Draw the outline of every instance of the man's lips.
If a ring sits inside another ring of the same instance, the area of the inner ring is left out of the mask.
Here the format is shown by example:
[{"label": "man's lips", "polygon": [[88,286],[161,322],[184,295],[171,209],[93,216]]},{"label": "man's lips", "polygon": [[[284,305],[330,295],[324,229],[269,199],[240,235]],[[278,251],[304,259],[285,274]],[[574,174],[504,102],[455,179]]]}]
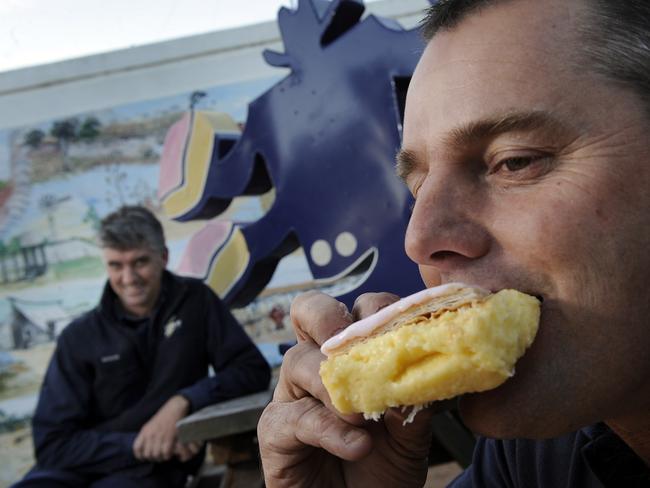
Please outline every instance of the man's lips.
[{"label": "man's lips", "polygon": [[140,296],[144,294],[146,290],[143,288],[128,288],[130,289],[125,289],[124,292],[125,296],[130,297],[135,297]]},{"label": "man's lips", "polygon": [[536,291],[535,291],[514,285],[487,286],[479,283],[466,282],[474,285],[479,286],[488,290],[493,294],[506,289],[512,289],[526,294],[534,297],[538,299],[542,304],[545,300],[544,295]]},{"label": "man's lips", "polygon": [[512,283],[504,283],[486,282],[486,280],[474,280],[470,278],[464,278],[454,277],[453,280],[444,279],[441,284],[444,284],[452,282],[458,282],[467,284],[469,286],[476,286],[488,290],[493,294],[505,289],[513,289],[534,297],[537,298],[542,305],[545,300],[545,295],[538,290],[535,290],[524,285],[519,285]]}]

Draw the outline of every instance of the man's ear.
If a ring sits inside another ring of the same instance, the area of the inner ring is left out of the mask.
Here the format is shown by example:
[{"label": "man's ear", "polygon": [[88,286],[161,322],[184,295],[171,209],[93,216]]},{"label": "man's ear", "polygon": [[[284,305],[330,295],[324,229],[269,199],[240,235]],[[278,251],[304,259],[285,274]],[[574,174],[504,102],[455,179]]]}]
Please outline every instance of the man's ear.
[{"label": "man's ear", "polygon": [[168,263],[169,253],[169,252],[167,247],[164,247],[163,251],[162,252],[162,259],[165,267],[165,269]]}]

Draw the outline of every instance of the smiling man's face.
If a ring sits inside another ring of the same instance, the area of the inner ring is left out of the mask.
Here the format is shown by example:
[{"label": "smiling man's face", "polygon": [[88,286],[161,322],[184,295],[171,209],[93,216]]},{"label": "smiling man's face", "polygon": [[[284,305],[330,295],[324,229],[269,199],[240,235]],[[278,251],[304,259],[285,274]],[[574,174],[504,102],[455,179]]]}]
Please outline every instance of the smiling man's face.
[{"label": "smiling man's face", "polygon": [[650,410],[650,394],[646,382],[650,375],[649,334],[650,295],[646,280],[650,269],[650,124],[638,96],[595,75],[587,67],[577,68],[578,54],[570,49],[580,44],[575,21],[585,16],[581,2],[561,0],[522,0],[502,3],[468,15],[456,28],[439,32],[428,45],[412,79],[407,98],[402,151],[398,158],[398,168],[416,199],[406,238],[407,253],[419,266],[427,286],[459,280],[493,289],[512,287],[544,298],[539,334],[531,348],[518,364],[515,376],[496,390],[464,397],[460,403],[464,420],[476,432],[496,437],[550,437],[593,422],[631,416]]},{"label": "smiling man's face", "polygon": [[110,248],[103,248],[104,259],[108,274],[109,283],[125,310],[136,316],[146,316],[153,310],[161,290],[162,275],[167,263],[167,251],[155,251],[146,246],[125,250],[121,250]]}]

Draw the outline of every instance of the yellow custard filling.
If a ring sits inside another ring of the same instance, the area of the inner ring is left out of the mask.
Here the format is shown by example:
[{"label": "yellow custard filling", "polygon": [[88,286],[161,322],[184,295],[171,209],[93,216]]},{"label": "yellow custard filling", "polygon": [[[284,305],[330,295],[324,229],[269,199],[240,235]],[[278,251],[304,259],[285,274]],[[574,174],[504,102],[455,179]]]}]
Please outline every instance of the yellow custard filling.
[{"label": "yellow custard filling", "polygon": [[333,355],[321,363],[320,375],[335,407],[342,413],[362,412],[371,417],[376,417],[390,407],[411,405],[418,406],[437,400],[448,399],[463,393],[482,391],[497,387],[514,373],[514,365],[534,339],[538,326],[540,311],[539,300],[515,290],[503,290],[480,301],[464,305],[455,310],[442,312],[439,316],[421,315],[390,331],[358,343],[344,352]]}]

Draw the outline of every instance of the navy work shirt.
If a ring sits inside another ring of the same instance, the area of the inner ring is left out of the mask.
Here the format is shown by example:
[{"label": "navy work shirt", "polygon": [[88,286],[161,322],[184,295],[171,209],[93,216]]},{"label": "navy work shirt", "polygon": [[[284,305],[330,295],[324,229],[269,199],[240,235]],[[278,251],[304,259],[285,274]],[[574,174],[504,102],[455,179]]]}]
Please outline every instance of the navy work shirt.
[{"label": "navy work shirt", "polygon": [[538,441],[521,439],[509,440],[479,439],[474,452],[473,464],[448,486],[454,488],[580,488],[650,488],[650,468],[613,432],[604,424],[596,424],[573,433],[553,439]]}]

